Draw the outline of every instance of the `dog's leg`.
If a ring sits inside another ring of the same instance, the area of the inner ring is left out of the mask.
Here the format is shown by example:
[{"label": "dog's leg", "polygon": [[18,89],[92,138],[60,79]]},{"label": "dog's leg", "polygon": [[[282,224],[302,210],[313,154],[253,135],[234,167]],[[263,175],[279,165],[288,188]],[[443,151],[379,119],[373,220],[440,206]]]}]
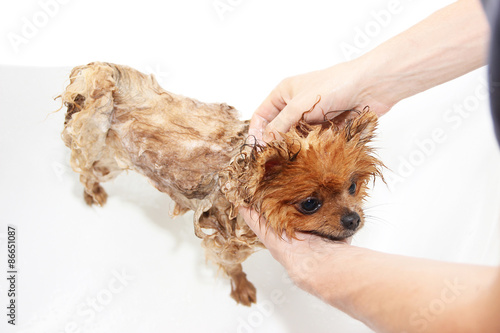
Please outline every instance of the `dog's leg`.
[{"label": "dog's leg", "polygon": [[199,237],[203,239],[202,245],[206,251],[207,259],[218,265],[224,271],[231,281],[231,297],[238,303],[248,306],[256,302],[256,289],[252,283],[248,281],[245,273],[243,272],[241,263],[247,259],[261,244],[255,235],[240,216],[235,219],[230,219],[227,214],[222,214],[217,210],[211,210],[205,212],[198,217],[195,216],[195,234]]},{"label": "dog's leg", "polygon": [[246,245],[242,246],[242,242],[237,240],[229,241],[221,237],[208,237],[203,238],[202,246],[206,249],[207,259],[218,265],[231,280],[231,296],[237,303],[249,306],[253,303],[256,303],[256,289],[252,283],[248,281],[245,273],[243,272],[241,262],[245,260],[254,250],[250,246]]},{"label": "dog's leg", "polygon": [[81,175],[80,178],[81,183],[84,185],[84,198],[85,202],[89,205],[97,204],[102,207],[107,201],[107,194],[104,189],[100,186],[99,182],[89,179],[83,175]]},{"label": "dog's leg", "polygon": [[96,204],[103,207],[107,200],[107,194],[103,187],[99,184],[101,183],[109,181],[117,177],[127,167],[119,165],[114,157],[117,155],[116,150],[113,145],[117,142],[112,133],[108,137],[107,144],[109,145],[104,146],[101,151],[101,155],[99,160],[93,162],[91,167],[87,169],[80,169],[80,181],[84,187],[84,200],[89,205]]},{"label": "dog's leg", "polygon": [[252,283],[247,280],[246,275],[243,271],[241,264],[231,265],[223,266],[224,271],[227,273],[231,280],[231,297],[238,303],[242,304],[249,307],[252,303],[256,303],[256,289]]}]

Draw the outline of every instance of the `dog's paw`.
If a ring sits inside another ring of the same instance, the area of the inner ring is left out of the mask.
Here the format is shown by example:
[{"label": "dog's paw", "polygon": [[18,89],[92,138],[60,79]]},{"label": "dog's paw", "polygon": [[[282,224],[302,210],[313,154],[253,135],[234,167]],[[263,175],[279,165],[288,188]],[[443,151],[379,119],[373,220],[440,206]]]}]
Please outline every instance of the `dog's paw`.
[{"label": "dog's paw", "polygon": [[243,274],[237,277],[237,278],[232,280],[231,289],[231,297],[238,303],[249,307],[252,303],[256,303],[256,289],[253,284],[246,279],[246,274],[242,273]]},{"label": "dog's paw", "polygon": [[85,202],[89,205],[98,204],[96,205],[102,206],[106,203],[107,199],[107,194],[103,188],[97,183],[93,185],[92,192],[90,195],[87,191],[84,191],[84,198]]}]

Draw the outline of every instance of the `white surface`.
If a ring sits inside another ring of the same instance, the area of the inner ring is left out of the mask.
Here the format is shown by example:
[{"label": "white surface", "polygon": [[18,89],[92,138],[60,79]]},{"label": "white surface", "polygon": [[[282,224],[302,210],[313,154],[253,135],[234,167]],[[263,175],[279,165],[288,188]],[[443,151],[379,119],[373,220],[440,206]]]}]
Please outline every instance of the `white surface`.
[{"label": "white surface", "polygon": [[[169,219],[170,200],[132,172],[104,185],[110,196],[105,208],[86,207],[82,198],[82,188],[68,164],[69,152],[60,140],[64,112],[47,115],[61,106],[54,98],[65,88],[70,67],[97,60],[127,64],[147,72],[154,72],[166,90],[210,102],[226,102],[237,107],[246,119],[270,91],[283,77],[347,60],[339,45],[353,42],[358,31],[375,21],[371,13],[389,8],[389,1],[311,1],[305,2],[227,1],[233,8],[220,18],[211,1],[124,2],[68,1],[16,51],[7,37],[0,40],[0,103],[0,278],[6,271],[6,227],[10,222],[19,228],[18,326],[14,329],[6,324],[5,310],[1,313],[0,332],[23,332],[370,332],[365,326],[299,290],[288,281],[282,268],[264,250],[251,257],[243,267],[257,288],[259,305],[251,308],[237,306],[229,296],[229,283],[205,262],[199,239],[194,236],[190,214],[175,220]],[[483,69],[399,103],[381,122],[378,144],[380,157],[394,173],[386,172],[388,187],[378,181],[367,206],[367,214],[373,216],[355,239],[355,244],[387,252],[451,261],[496,264],[499,258],[500,153],[492,135],[489,112],[481,79],[486,75]],[[400,11],[359,50],[364,52],[451,1],[418,1],[400,1]],[[1,2],[0,19],[3,37],[22,34],[22,25],[40,13],[43,1]],[[445,139],[431,147],[428,142],[436,128]],[[6,304],[6,280],[0,279],[0,304]],[[272,303],[275,294],[282,295],[282,304]],[[130,276],[121,282],[116,275]],[[457,119],[459,106],[465,111]]]}]

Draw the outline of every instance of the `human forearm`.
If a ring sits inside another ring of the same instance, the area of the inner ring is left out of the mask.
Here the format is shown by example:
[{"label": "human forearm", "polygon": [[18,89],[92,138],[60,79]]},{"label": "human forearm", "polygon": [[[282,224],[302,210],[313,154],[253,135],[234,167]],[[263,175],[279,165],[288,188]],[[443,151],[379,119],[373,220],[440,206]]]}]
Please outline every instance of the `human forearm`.
[{"label": "human forearm", "polygon": [[297,239],[287,239],[285,235],[279,236],[267,229],[258,216],[247,209],[240,209],[240,213],[272,254],[286,269],[298,286],[355,318],[360,320],[378,332],[437,332],[441,333],[480,332],[500,332],[500,319],[497,314],[500,307],[500,269],[496,267],[488,267],[440,262],[383,253],[348,245],[346,242],[331,242],[310,234],[299,234]]},{"label": "human forearm", "polygon": [[360,68],[364,68],[361,86],[362,90],[361,98],[368,106],[371,102],[385,104],[390,108],[400,100],[460,76],[485,64],[487,56],[487,49],[489,38],[489,27],[485,16],[478,0],[460,0],[438,11],[419,23],[355,60]]},{"label": "human forearm", "polygon": [[250,125],[249,133],[257,139],[270,140],[281,132],[287,132],[291,126],[299,120],[306,110],[311,110],[305,116],[306,122],[315,123],[324,121],[325,117],[331,118],[340,114],[342,110],[362,110],[367,106],[379,116],[389,111],[393,105],[403,99],[462,75],[485,64],[489,37],[489,28],[479,0],[460,0],[433,14],[426,19],[360,57],[328,68],[284,79],[269,95],[254,113]]},{"label": "human forearm", "polygon": [[329,265],[318,265],[315,269],[302,276],[298,273],[297,279],[303,288],[323,298],[325,301],[367,324],[378,332],[471,332],[475,331],[488,332],[496,332],[500,330],[500,324],[496,315],[500,297],[498,286],[500,281],[497,268],[475,266],[440,262],[381,253],[365,249],[340,244],[335,246],[334,255],[329,258]]}]

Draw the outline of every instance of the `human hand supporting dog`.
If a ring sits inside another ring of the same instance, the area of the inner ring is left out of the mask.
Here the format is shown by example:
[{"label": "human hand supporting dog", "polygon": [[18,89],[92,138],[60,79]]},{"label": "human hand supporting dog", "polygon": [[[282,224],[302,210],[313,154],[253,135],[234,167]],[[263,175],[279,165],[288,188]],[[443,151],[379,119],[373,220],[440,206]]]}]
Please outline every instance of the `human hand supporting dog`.
[{"label": "human hand supporting dog", "polygon": [[[258,140],[269,141],[279,136],[279,132],[284,133],[304,115],[306,122],[314,124],[323,122],[327,119],[333,119],[344,111],[351,110],[361,110],[369,104],[371,110],[379,116],[387,112],[392,107],[392,103],[388,101],[377,100],[365,94],[359,88],[362,84],[362,75],[361,68],[356,61],[343,63],[321,70],[286,78],[275,88],[253,114],[250,125],[249,134],[253,136]],[[304,114],[308,110],[312,111]]]},{"label": "human hand supporting dog", "polygon": [[[258,213],[246,208],[240,208],[240,213],[277,261],[281,263],[298,286],[364,323],[375,330],[383,332],[445,332],[500,331],[500,322],[496,314],[500,306],[500,273],[499,268],[448,263],[386,254],[349,245],[345,242],[334,242],[309,234],[297,234],[299,239],[289,239],[266,228],[266,222],[260,219]],[[255,112],[251,120],[249,134],[266,142],[279,137],[304,115],[305,122],[318,123],[336,116],[344,110],[362,110],[367,106],[380,117],[401,100],[460,76],[486,64],[489,35],[489,28],[479,0],[459,0],[438,11],[411,28],[387,41],[359,58],[321,70],[284,79],[269,95]],[[431,321],[419,320],[417,311],[440,295],[450,296],[450,292],[455,292],[453,300],[440,315]]]},{"label": "human hand supporting dog", "polygon": [[305,111],[312,110],[304,116],[306,121],[312,123],[324,122],[325,116],[329,119],[339,115],[344,110],[362,110],[367,106],[379,116],[386,113],[401,100],[460,76],[482,66],[486,63],[489,34],[489,28],[479,0],[460,0],[434,13],[426,19],[404,32],[390,39],[359,58],[324,69],[286,78],[277,85],[254,113],[250,124],[249,133],[258,140],[269,141],[286,131],[301,118]]},{"label": "human hand supporting dog", "polygon": [[272,229],[267,227],[266,221],[255,211],[245,207],[241,207],[239,211],[247,223],[270,252],[274,259],[284,266],[292,280],[301,288],[321,298],[325,297],[317,289],[316,282],[313,277],[318,276],[311,273],[318,268],[317,266],[331,260],[332,254],[341,249],[349,246],[351,238],[340,241],[332,241],[315,235],[302,233],[296,233],[296,238],[288,238],[284,232],[282,235],[277,235]]},{"label": "human hand supporting dog", "polygon": [[[240,208],[240,213],[270,252],[274,258],[284,266],[292,280],[302,289],[355,318],[363,322],[377,332],[477,332],[497,332],[500,328],[497,311],[500,306],[500,275],[497,267],[477,266],[465,264],[450,263],[383,253],[350,245],[345,241],[332,241],[313,235],[297,233],[297,239],[289,239],[284,234],[279,237],[273,230],[266,228],[266,222],[260,219],[258,214],[247,208]],[[431,321],[423,310],[438,297],[446,297],[446,307],[439,316],[433,316]]]}]

